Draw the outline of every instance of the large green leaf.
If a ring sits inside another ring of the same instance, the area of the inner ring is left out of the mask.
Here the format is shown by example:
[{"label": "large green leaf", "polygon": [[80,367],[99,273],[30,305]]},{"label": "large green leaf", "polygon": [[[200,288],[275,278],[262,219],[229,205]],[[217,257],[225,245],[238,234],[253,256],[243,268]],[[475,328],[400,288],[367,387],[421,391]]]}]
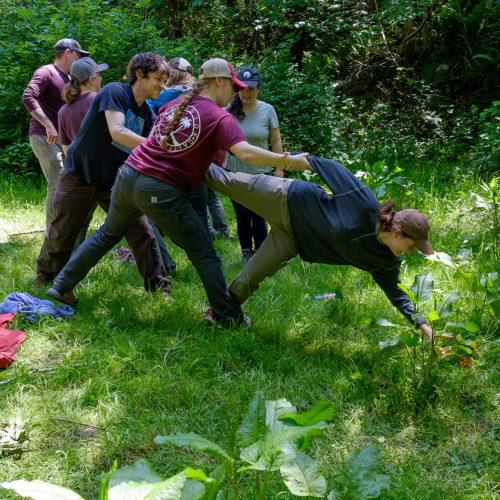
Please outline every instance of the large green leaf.
[{"label": "large green leaf", "polygon": [[171,436],[156,436],[154,440],[156,444],[162,444],[169,442],[181,447],[187,447],[192,450],[199,451],[215,456],[220,459],[226,461],[232,461],[231,457],[220,447],[216,444],[194,433],[190,432],[191,433],[181,433]]},{"label": "large green leaf", "polygon": [[293,495],[301,496],[325,497],[327,486],[325,478],[319,472],[317,462],[304,453],[298,453],[293,459],[287,462],[280,467],[280,471],[285,484]]},{"label": "large green leaf", "polygon": [[218,494],[222,483],[224,481],[226,473],[226,469],[223,464],[219,464],[210,474],[208,478],[212,480],[206,484],[206,489],[205,496],[203,500],[216,500]]},{"label": "large green leaf", "polygon": [[411,302],[415,305],[417,302],[417,300],[414,293],[413,292],[407,285],[400,283],[398,283],[398,287],[405,292],[408,296]]},{"label": "large green leaf", "polygon": [[263,436],[266,428],[266,408],[264,395],[262,391],[256,391],[255,395],[250,405],[249,410],[236,434],[239,446],[243,448],[247,447],[256,442]]},{"label": "large green leaf", "polygon": [[[204,483],[197,480],[187,479],[186,480],[182,489],[180,500],[199,500],[205,497],[206,487]],[[160,500],[164,497],[158,496],[157,499]],[[154,493],[153,491],[150,495]]]},{"label": "large green leaf", "polygon": [[281,422],[273,422],[267,429],[265,435],[256,443],[242,450],[239,457],[250,464],[240,470],[250,469],[259,470],[276,470],[287,461],[292,459],[299,451],[298,443],[302,442],[302,448],[306,448],[303,443],[310,440],[313,436],[322,432],[327,425],[323,422],[319,422],[311,426],[295,426],[285,425]]},{"label": "large green leaf", "polygon": [[395,346],[399,343],[400,339],[400,337],[398,336],[393,338],[387,339],[384,341],[379,342],[379,346],[380,350],[383,350],[387,348],[387,347],[391,347]]},{"label": "large green leaf", "polygon": [[140,482],[134,481],[130,481],[128,482],[123,482],[112,487],[108,490],[108,500],[143,500],[148,497],[149,493],[155,490],[155,489],[159,483]]},{"label": "large green leaf", "polygon": [[191,469],[187,469],[164,481],[151,483],[131,481],[118,484],[110,489],[108,493],[109,500],[200,500],[203,496],[205,492],[205,487],[204,483],[196,480],[189,479],[188,476],[204,478],[204,474]]},{"label": "large green leaf", "polygon": [[143,459],[139,459],[132,465],[122,467],[114,472],[113,472],[109,481],[109,489],[124,482],[139,482],[154,483],[162,481],[162,477],[157,474],[147,460]]},{"label": "large green leaf", "polygon": [[416,276],[413,284],[410,288],[414,294],[417,302],[427,301],[431,299],[433,294],[433,286],[434,280],[430,272],[429,274],[423,275],[418,275]]},{"label": "large green leaf", "polygon": [[452,304],[460,297],[459,293],[455,292],[443,297],[440,303],[437,307],[437,312],[442,319],[450,315],[452,311]]},{"label": "large green leaf", "polygon": [[278,420],[287,422],[291,421],[300,426],[310,426],[322,421],[325,422],[330,421],[333,417],[334,410],[333,409],[333,405],[327,401],[320,401],[315,403],[314,403],[311,409],[301,414],[286,413],[279,416]]},{"label": "large green leaf", "polygon": [[20,496],[32,498],[36,500],[85,500],[81,496],[69,489],[65,488],[38,480],[33,481],[29,481],[21,479],[11,482],[7,482],[1,483],[1,486],[6,489],[12,489]]},{"label": "large green leaf", "polygon": [[457,266],[453,261],[452,257],[448,254],[444,252],[436,252],[426,257],[427,259],[432,261],[439,262],[449,267],[455,268],[456,270]]},{"label": "large green leaf", "polygon": [[342,478],[342,483],[348,493],[347,498],[355,500],[361,500],[369,498],[375,498],[379,496],[382,490],[388,488],[390,481],[389,476],[379,473],[380,467],[379,456],[375,447],[369,445],[357,450],[348,457],[344,464],[344,468]]},{"label": "large green leaf", "polygon": [[270,425],[272,422],[277,420],[281,414],[286,413],[296,413],[297,411],[295,407],[290,404],[285,398],[274,401],[265,401],[266,409],[266,425]]}]

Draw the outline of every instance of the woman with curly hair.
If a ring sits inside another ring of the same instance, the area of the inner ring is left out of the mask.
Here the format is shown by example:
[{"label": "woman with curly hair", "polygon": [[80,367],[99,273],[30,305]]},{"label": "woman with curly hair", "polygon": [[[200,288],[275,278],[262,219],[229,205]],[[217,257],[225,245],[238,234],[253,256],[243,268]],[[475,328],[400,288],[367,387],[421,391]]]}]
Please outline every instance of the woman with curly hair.
[{"label": "woman with curly hair", "polygon": [[231,65],[223,59],[210,59],[203,64],[199,72],[199,79],[191,91],[162,107],[149,138],[134,149],[117,174],[106,222],[79,247],[47,293],[50,297],[60,300],[80,282],[88,272],[142,214],[146,214],[179,246],[184,250],[199,274],[213,312],[214,319],[224,325],[241,324],[244,320],[239,303],[228,291],[222,269],[211,239],[186,197],[201,183],[217,151],[228,150],[243,160],[255,164],[294,168],[307,167],[306,155],[288,156],[267,151],[249,144],[229,113],[220,108],[226,107],[233,93],[245,87],[237,78]]}]

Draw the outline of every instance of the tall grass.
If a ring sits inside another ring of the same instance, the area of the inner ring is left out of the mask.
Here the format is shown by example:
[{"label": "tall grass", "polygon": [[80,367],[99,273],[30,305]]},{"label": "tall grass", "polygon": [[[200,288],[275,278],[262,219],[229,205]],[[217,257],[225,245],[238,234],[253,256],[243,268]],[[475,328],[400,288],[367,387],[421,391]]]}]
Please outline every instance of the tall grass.
[{"label": "tall grass", "polygon": [[[388,329],[366,322],[366,317],[383,317],[400,326],[407,321],[394,309],[367,273],[355,269],[305,263],[297,259],[262,285],[243,308],[253,321],[251,328],[235,331],[205,327],[200,320],[208,304],[198,277],[182,251],[166,241],[179,267],[172,302],[143,291],[139,274],[133,265],[105,257],[76,289],[80,301],[74,318],[63,320],[43,319],[34,324],[18,316],[10,326],[25,331],[28,336],[11,367],[0,372],[0,422],[19,417],[30,440],[26,450],[0,457],[0,478],[5,481],[22,478],[41,479],[74,489],[86,498],[96,498],[99,475],[116,461],[123,466],[145,456],[164,478],[191,464],[208,469],[214,460],[182,449],[153,444],[155,435],[193,431],[225,444],[242,406],[246,407],[258,388],[271,399],[285,397],[302,411],[318,400],[329,400],[335,407],[334,425],[316,442],[314,453],[332,490],[336,472],[345,458],[358,447],[374,443],[380,450],[393,484],[382,496],[387,499],[494,498],[498,493],[499,354],[498,325],[485,315],[477,335],[478,351],[467,369],[450,359],[435,402],[416,414],[407,383],[408,367],[404,351],[398,349],[379,351],[378,342],[398,333],[399,327]],[[43,232],[10,237],[6,234],[44,226],[43,185],[38,178],[22,179],[0,173],[0,217],[3,240],[0,247],[0,300],[13,291],[28,292],[43,299],[43,290],[36,294],[30,289]],[[455,255],[463,244],[463,237],[486,232],[487,216],[475,207],[470,193],[478,189],[478,179],[461,171],[445,182],[439,181],[439,172],[407,167],[405,174],[425,190],[408,196],[400,186],[391,186],[401,206],[418,208],[430,215],[433,248]],[[401,279],[410,285],[415,275],[431,271],[443,293],[460,287],[444,267],[415,254],[404,261]],[[229,281],[241,268],[237,239],[215,242]],[[493,272],[498,265],[478,237],[464,244],[473,248],[473,263],[479,272]],[[344,297],[336,304],[311,302],[313,294],[340,289]],[[471,304],[463,300],[452,320],[464,323],[470,320]],[[222,200],[234,235],[235,221],[230,201]],[[276,498],[285,485],[274,483],[269,498]],[[12,492],[0,489],[3,498],[16,498]]]}]

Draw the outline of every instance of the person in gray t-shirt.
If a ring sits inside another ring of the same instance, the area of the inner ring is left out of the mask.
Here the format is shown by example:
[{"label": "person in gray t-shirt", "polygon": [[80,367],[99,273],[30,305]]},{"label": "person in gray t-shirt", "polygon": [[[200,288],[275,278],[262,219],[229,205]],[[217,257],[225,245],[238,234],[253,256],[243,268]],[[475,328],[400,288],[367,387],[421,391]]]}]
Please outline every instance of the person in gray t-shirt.
[{"label": "person in gray t-shirt", "polygon": [[[277,115],[272,105],[257,99],[261,86],[261,77],[259,71],[254,66],[244,66],[238,74],[238,78],[246,84],[247,88],[235,94],[227,110],[232,114],[241,130],[250,144],[278,153],[283,153],[283,150]],[[265,220],[250,210],[232,200],[237,220],[237,230],[244,262],[248,261],[253,254],[257,251],[267,235],[267,225]],[[227,171],[255,174],[272,174],[273,170],[271,167],[262,167],[246,163],[228,153],[225,160],[224,167]],[[283,177],[283,173],[280,169],[276,169],[274,176]]]}]

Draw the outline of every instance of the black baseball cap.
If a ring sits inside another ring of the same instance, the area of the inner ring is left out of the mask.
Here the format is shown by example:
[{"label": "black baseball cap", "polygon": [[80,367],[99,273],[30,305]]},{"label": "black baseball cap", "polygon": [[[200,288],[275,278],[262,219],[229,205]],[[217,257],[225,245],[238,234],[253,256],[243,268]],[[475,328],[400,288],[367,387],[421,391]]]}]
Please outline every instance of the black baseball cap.
[{"label": "black baseball cap", "polygon": [[253,66],[249,65],[241,68],[237,76],[237,78],[248,86],[254,88],[261,84],[261,79],[259,71]]},{"label": "black baseball cap", "polygon": [[57,52],[62,51],[67,49],[78,52],[82,54],[82,56],[89,56],[89,52],[82,49],[77,41],[73,39],[69,38],[65,38],[57,41],[53,48]]}]

